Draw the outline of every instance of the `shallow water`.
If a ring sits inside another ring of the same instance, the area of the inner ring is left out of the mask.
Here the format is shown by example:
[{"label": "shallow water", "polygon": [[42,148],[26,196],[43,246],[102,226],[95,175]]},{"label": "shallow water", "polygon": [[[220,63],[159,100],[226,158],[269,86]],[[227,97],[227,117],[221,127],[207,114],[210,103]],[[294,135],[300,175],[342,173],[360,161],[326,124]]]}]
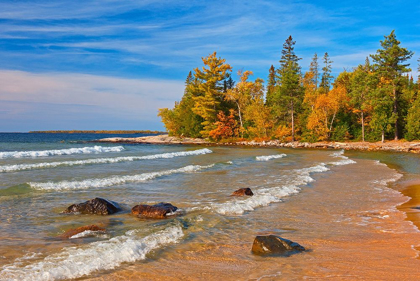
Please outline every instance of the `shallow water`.
[{"label": "shallow water", "polygon": [[[50,280],[74,278],[116,280],[134,279],[151,280],[161,279],[190,280],[295,280],[325,278],[340,280],[366,279],[393,280],[398,276],[405,280],[415,280],[420,273],[417,249],[420,233],[396,206],[408,200],[401,193],[388,187],[397,185],[398,181],[416,177],[415,168],[409,165],[403,169],[405,162],[399,158],[395,161],[387,154],[364,155],[339,151],[186,146],[124,145],[101,144],[96,150],[94,143],[78,142],[73,135],[71,140],[44,139],[20,142],[0,141],[0,151],[17,157],[0,158],[0,280]],[[306,252],[288,257],[261,257],[252,255],[250,251],[254,237],[263,234],[276,234],[299,243],[306,248]],[[111,216],[67,215],[59,213],[73,203],[79,203],[95,197],[102,197],[119,203],[124,211]],[[180,215],[164,220],[142,220],[129,215],[131,207],[140,203],[156,203],[164,201],[181,208]],[[95,223],[107,228],[107,233],[91,233],[87,236],[65,240],[56,237],[68,229]],[[235,189],[249,186],[256,195],[248,198],[235,198],[229,196]],[[56,151],[77,152],[63,154]]]}]

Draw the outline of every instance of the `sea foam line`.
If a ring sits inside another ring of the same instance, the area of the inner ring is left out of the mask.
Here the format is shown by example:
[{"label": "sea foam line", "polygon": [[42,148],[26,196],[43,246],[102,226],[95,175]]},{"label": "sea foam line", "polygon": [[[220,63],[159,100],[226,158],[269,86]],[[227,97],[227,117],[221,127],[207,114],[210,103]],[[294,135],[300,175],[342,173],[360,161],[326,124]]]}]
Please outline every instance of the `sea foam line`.
[{"label": "sea foam line", "polygon": [[256,160],[259,161],[268,161],[274,159],[282,158],[288,155],[284,154],[276,154],[276,155],[260,156],[256,156]]},{"label": "sea foam line", "polygon": [[352,164],[356,163],[357,162],[353,160],[348,158],[349,157],[342,155],[344,154],[344,150],[343,150],[331,154],[329,155],[335,158],[340,158],[343,160],[331,162],[327,163],[331,165],[336,165],[336,166]]},{"label": "sea foam line", "polygon": [[240,215],[247,211],[253,211],[255,208],[269,205],[271,203],[280,202],[282,198],[290,195],[299,193],[301,189],[300,186],[305,185],[315,180],[309,176],[313,173],[319,173],[331,170],[323,163],[311,167],[293,170],[294,179],[290,180],[287,185],[269,188],[261,188],[254,191],[254,195],[244,200],[236,199],[223,203],[212,203],[212,209],[221,214],[226,215]]},{"label": "sea foam line", "polygon": [[203,169],[210,168],[214,166],[214,164],[205,166],[195,165],[190,165],[177,169],[166,170],[157,172],[142,173],[137,175],[115,176],[104,178],[94,179],[90,179],[79,181],[72,181],[50,182],[41,183],[33,182],[27,183],[33,188],[39,190],[70,190],[81,189],[94,188],[105,187],[109,186],[118,185],[130,182],[140,182],[150,180],[162,176],[178,173],[186,173],[198,171]]},{"label": "sea foam line", "polygon": [[124,147],[120,146],[110,147],[95,146],[91,147],[74,148],[62,149],[51,150],[33,151],[22,151],[4,152],[0,152],[0,159],[9,158],[24,158],[33,157],[31,158],[40,157],[44,157],[61,155],[84,154],[100,153],[111,152],[120,152],[124,150]]},{"label": "sea foam line", "polygon": [[50,162],[30,164],[24,164],[6,165],[0,166],[0,172],[13,172],[17,171],[37,169],[50,168],[54,168],[60,166],[73,166],[77,165],[100,164],[105,164],[123,162],[135,161],[142,160],[165,159],[187,156],[200,155],[211,153],[213,152],[208,149],[198,149],[200,150],[189,151],[175,152],[158,154],[142,156],[129,156],[125,157],[103,158],[90,159],[70,161],[54,162]]},{"label": "sea foam line", "polygon": [[88,275],[94,272],[113,269],[125,262],[133,262],[146,259],[146,255],[153,250],[164,247],[169,244],[178,243],[184,235],[181,226],[173,226],[149,235],[143,238],[137,237],[138,230],[127,231],[124,235],[116,237],[103,241],[94,242],[85,247],[74,247],[64,248],[61,252],[47,256],[43,260],[24,266],[18,264],[14,264],[3,266],[0,276],[0,280],[46,280],[73,279]]}]

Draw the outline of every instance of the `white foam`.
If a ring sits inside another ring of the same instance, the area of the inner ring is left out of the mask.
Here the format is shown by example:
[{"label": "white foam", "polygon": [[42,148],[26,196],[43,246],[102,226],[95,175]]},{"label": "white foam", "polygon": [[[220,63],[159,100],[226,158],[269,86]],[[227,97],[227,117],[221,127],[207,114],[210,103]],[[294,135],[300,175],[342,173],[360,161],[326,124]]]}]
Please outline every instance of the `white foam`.
[{"label": "white foam", "polygon": [[100,153],[113,152],[119,152],[124,150],[124,147],[120,146],[110,147],[95,146],[91,147],[74,148],[64,149],[53,150],[33,151],[22,151],[4,152],[0,152],[0,159],[9,158],[24,158],[33,157],[31,158],[40,157],[44,157],[61,155],[84,154]]},{"label": "white foam", "polygon": [[104,231],[98,231],[86,230],[82,232],[81,232],[70,237],[69,239],[75,239],[79,238],[92,237],[107,238],[110,236],[106,235]]},{"label": "white foam", "polygon": [[276,154],[276,155],[260,156],[256,156],[256,160],[259,161],[269,161],[269,160],[282,158],[288,155],[284,154]]},{"label": "white foam", "polygon": [[27,183],[33,188],[39,190],[72,190],[79,189],[96,188],[117,185],[119,185],[130,182],[140,182],[150,180],[162,176],[178,173],[186,173],[198,171],[203,169],[210,168],[214,166],[214,164],[205,166],[195,165],[190,165],[177,169],[166,170],[157,172],[144,173],[136,175],[116,176],[109,177],[105,178],[94,179],[90,179],[79,181],[72,181],[50,182],[43,183],[31,182]]},{"label": "white foam", "polygon": [[392,169],[394,173],[392,176],[385,179],[379,180],[374,180],[373,182],[374,184],[378,184],[385,187],[390,183],[398,181],[399,179],[403,177],[403,175],[397,172],[393,169]]},{"label": "white foam", "polygon": [[224,203],[212,203],[212,209],[221,214],[226,215],[240,215],[247,211],[252,211],[256,208],[269,205],[271,203],[280,202],[282,198],[290,195],[299,193],[301,189],[300,186],[305,185],[315,180],[309,175],[312,173],[318,173],[327,171],[330,169],[323,163],[311,167],[293,170],[291,174],[295,177],[287,183],[289,184],[283,186],[268,188],[262,188],[253,191],[254,195],[245,199],[234,199]]},{"label": "white foam", "polygon": [[344,154],[344,150],[343,150],[331,154],[329,155],[335,158],[340,158],[343,160],[330,162],[328,164],[337,166],[344,165],[353,164],[357,162],[353,160],[348,158],[349,157],[342,155]]},{"label": "white foam", "polygon": [[173,226],[147,236],[143,238],[139,237],[136,230],[129,231],[124,235],[112,238],[108,240],[95,242],[91,243],[84,247],[72,247],[64,248],[61,252],[47,256],[42,260],[22,267],[18,265],[14,264],[3,266],[0,276],[0,280],[47,280],[70,279],[79,278],[98,271],[111,270],[119,266],[125,262],[133,262],[146,259],[146,255],[155,249],[161,248],[166,245],[179,242],[184,235],[180,226]]},{"label": "white foam", "polygon": [[374,164],[379,166],[383,166],[387,167],[387,165],[383,163],[382,163],[378,160],[376,160],[375,159]]},{"label": "white foam", "polygon": [[104,158],[90,159],[70,161],[54,162],[44,163],[26,164],[22,164],[8,165],[0,166],[0,172],[12,172],[24,170],[40,169],[47,168],[52,168],[60,166],[72,166],[76,165],[99,164],[104,164],[113,163],[134,161],[143,160],[166,159],[177,157],[200,155],[211,153],[213,152],[208,149],[198,149],[200,150],[177,152],[167,153],[150,155],[142,156],[130,156],[124,157]]}]

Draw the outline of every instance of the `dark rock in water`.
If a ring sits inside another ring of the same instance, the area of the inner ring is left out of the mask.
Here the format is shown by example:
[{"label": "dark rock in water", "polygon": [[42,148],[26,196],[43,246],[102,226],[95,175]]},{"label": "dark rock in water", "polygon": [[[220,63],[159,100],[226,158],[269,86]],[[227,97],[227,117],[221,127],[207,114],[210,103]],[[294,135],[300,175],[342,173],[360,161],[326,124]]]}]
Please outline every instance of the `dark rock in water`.
[{"label": "dark rock in water", "polygon": [[74,204],[70,206],[65,210],[64,209],[63,213],[73,213],[90,214],[107,215],[115,213],[121,210],[117,203],[100,198],[96,198],[79,204]]},{"label": "dark rock in water", "polygon": [[233,192],[231,196],[245,196],[245,195],[249,196],[253,196],[253,193],[251,189],[249,188],[242,188],[240,189],[239,189]]},{"label": "dark rock in water", "polygon": [[165,218],[168,213],[170,213],[175,212],[178,208],[169,203],[166,203],[162,202],[154,205],[137,205],[132,208],[132,214],[137,216],[141,218],[156,218],[158,219]]},{"label": "dark rock in water", "polygon": [[106,230],[96,225],[86,225],[88,226],[83,226],[75,229],[71,229],[60,235],[59,238],[66,239],[68,239],[77,234],[81,233],[85,231],[96,231],[105,232]]},{"label": "dark rock in water", "polygon": [[297,243],[291,241],[274,235],[270,235],[266,236],[257,236],[254,241],[252,248],[252,254],[263,255],[273,254],[276,255],[288,256],[298,252],[305,251],[305,248]]}]

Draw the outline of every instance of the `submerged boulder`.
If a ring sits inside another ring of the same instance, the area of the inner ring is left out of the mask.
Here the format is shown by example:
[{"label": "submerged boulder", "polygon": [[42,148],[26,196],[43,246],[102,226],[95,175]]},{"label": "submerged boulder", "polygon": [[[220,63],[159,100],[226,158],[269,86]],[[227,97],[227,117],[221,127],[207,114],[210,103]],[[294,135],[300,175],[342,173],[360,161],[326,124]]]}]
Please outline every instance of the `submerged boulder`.
[{"label": "submerged boulder", "polygon": [[231,196],[253,196],[253,193],[251,189],[249,188],[243,188],[239,189],[233,192]]},{"label": "submerged boulder", "polygon": [[154,205],[137,205],[132,208],[132,214],[137,216],[141,218],[154,218],[158,219],[165,218],[168,213],[172,213],[176,211],[178,208],[169,203],[166,203],[162,202]]},{"label": "submerged boulder", "polygon": [[305,248],[297,243],[274,235],[270,235],[266,236],[256,236],[252,248],[252,253],[259,255],[266,255],[270,254],[286,256],[293,254],[298,252],[305,251]]},{"label": "submerged boulder", "polygon": [[100,227],[96,225],[86,225],[88,226],[83,226],[75,229],[71,229],[60,235],[59,234],[59,238],[66,239],[68,239],[72,237],[77,234],[81,233],[85,231],[90,231],[103,232],[107,231],[105,229]]},{"label": "submerged boulder", "polygon": [[67,209],[62,212],[65,213],[73,213],[88,214],[109,215],[117,212],[121,210],[121,209],[116,202],[109,201],[105,199],[99,198],[95,198],[82,203],[70,205]]}]

